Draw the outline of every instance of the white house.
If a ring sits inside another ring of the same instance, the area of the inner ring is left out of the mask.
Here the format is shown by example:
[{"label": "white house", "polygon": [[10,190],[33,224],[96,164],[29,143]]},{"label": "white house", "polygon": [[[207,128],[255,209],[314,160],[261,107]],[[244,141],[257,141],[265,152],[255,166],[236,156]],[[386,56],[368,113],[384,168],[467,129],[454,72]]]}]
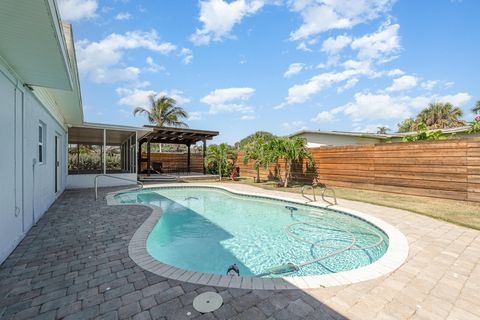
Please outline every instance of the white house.
[{"label": "white house", "polygon": [[[341,146],[361,144],[374,144],[388,142],[401,142],[405,136],[416,135],[416,132],[383,134],[355,132],[333,131],[307,130],[301,130],[290,135],[290,137],[296,137],[294,136],[302,137],[307,141],[307,147],[311,148],[325,146]],[[440,131],[445,135],[457,138],[471,138],[480,136],[480,134],[469,134],[470,126],[463,126],[461,127],[441,129]]]},{"label": "white house", "polygon": [[328,131],[310,130],[301,130],[290,135],[291,138],[296,136],[301,137],[305,139],[307,143],[307,147],[311,148],[325,146],[341,146],[359,144],[372,144],[379,143],[387,139],[387,135],[383,135],[367,133],[353,132]]},{"label": "white house", "polygon": [[[95,174],[108,172],[105,156],[106,145],[116,148],[119,155],[114,174],[136,179],[136,137],[151,129],[84,123],[80,87],[71,26],[61,21],[56,2],[52,0],[34,0],[30,1],[2,0],[0,4],[0,135],[2,139],[0,162],[0,264],[8,256],[23,238],[26,233],[40,218],[66,187],[91,187]],[[98,168],[86,176],[68,169],[68,150],[82,144],[99,145],[102,152]],[[101,181],[111,185],[119,182]]]}]

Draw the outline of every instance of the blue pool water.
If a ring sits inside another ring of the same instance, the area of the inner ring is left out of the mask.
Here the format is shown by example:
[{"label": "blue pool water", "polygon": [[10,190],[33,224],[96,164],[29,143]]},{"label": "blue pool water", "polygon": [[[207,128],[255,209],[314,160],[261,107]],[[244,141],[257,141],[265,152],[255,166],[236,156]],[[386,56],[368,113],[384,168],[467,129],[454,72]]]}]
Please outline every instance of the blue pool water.
[{"label": "blue pool water", "polygon": [[[380,258],[385,252],[388,246],[388,236],[377,227],[359,218],[338,211],[267,198],[238,195],[221,189],[208,187],[166,187],[122,193],[115,196],[120,203],[145,203],[162,207],[163,213],[147,239],[147,250],[155,258],[164,263],[184,269],[215,274],[226,274],[227,267],[236,262],[242,276],[263,276],[267,277],[317,275],[349,270],[370,264]],[[296,266],[331,254],[333,255],[320,261],[308,264],[293,272],[277,275],[269,273],[270,268],[293,262]]]}]

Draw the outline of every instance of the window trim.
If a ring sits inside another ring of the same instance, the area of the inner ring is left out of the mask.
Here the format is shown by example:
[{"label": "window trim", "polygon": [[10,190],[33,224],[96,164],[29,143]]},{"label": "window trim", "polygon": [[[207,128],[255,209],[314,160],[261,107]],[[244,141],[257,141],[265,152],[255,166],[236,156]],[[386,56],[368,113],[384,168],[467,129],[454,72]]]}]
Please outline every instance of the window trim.
[{"label": "window trim", "polygon": [[46,163],[46,125],[44,122],[40,121],[39,121],[38,129],[39,127],[38,137],[37,158],[39,166],[40,165],[42,165]]}]

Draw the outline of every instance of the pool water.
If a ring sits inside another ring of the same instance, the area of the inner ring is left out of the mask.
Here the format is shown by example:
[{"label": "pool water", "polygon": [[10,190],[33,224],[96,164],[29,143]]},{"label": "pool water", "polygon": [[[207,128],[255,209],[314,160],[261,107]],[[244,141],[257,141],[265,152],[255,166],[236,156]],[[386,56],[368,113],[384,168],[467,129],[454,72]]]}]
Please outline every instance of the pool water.
[{"label": "pool water", "polygon": [[[386,252],[388,245],[388,238],[385,233],[369,222],[343,212],[274,199],[235,194],[225,190],[211,187],[163,187],[122,193],[115,196],[119,202],[128,204],[141,203],[155,205],[161,207],[163,213],[147,239],[147,250],[155,259],[178,268],[214,274],[225,274],[229,266],[236,262],[242,276],[262,276],[266,277],[320,275],[350,270],[370,264],[378,259]],[[299,270],[283,274],[271,274],[271,268],[283,265],[290,262],[299,265],[306,263]],[[327,257],[316,262],[311,260]]]}]

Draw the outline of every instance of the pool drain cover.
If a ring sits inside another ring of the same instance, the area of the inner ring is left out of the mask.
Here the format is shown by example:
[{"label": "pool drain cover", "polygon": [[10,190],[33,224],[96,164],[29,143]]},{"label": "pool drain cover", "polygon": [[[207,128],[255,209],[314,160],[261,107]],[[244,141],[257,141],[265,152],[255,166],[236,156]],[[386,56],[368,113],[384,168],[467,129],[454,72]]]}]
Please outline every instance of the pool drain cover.
[{"label": "pool drain cover", "polygon": [[193,308],[199,312],[201,313],[205,313],[212,312],[218,309],[222,305],[223,301],[223,299],[218,293],[214,292],[206,292],[197,296],[193,301]]}]

